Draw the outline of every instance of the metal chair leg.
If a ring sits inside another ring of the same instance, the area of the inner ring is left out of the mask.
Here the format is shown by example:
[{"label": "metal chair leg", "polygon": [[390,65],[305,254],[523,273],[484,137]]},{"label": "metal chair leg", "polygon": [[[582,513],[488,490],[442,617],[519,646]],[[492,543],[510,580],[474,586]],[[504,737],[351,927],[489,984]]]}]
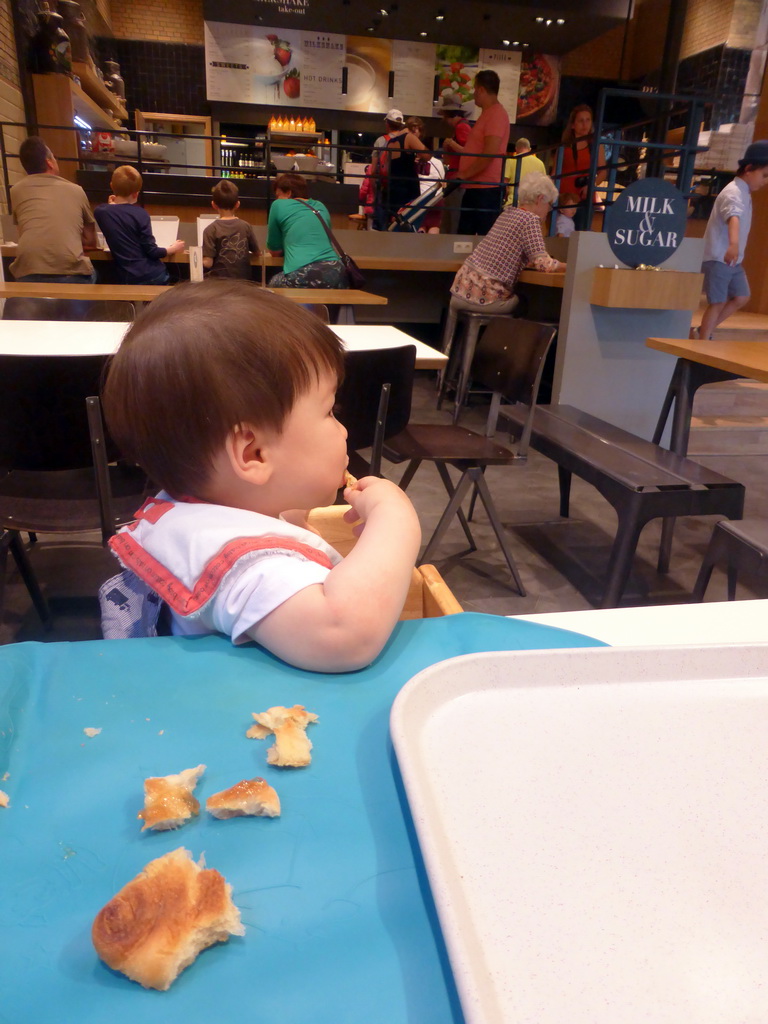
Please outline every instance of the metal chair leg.
[{"label": "metal chair leg", "polygon": [[513,558],[508,548],[505,537],[505,532],[483,475],[479,467],[468,471],[469,475],[474,481],[475,487],[485,508],[508,566],[512,575],[519,593],[523,598],[527,595]]},{"label": "metal chair leg", "polygon": [[445,509],[437,526],[425,548],[420,560],[421,564],[430,562],[432,553],[439,543],[460,506],[472,482],[469,473],[464,473],[459,481],[449,502]]},{"label": "metal chair leg", "polygon": [[[17,531],[8,531],[0,542],[2,549],[2,562],[0,569],[2,576],[0,582],[4,587],[5,577],[5,564],[8,550],[10,550],[21,576],[43,625],[47,629],[52,628],[52,617],[50,609],[40,588],[38,582],[19,535]],[[0,599],[0,610],[3,604]]]},{"label": "metal chair leg", "polygon": [[[470,550],[476,550],[477,547],[466,518],[460,505],[455,511],[470,546]],[[436,463],[436,467],[446,490],[451,499],[455,491],[455,488],[448,472],[447,468],[444,463]]]}]

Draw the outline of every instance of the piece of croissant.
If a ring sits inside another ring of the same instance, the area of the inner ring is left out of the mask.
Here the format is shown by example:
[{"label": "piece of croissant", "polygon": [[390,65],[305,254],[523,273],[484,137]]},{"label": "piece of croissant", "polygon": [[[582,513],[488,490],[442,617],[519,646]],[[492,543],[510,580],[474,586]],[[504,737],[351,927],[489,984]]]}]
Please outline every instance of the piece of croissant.
[{"label": "piece of croissant", "polygon": [[215,818],[226,819],[237,816],[255,816],[278,817],[281,811],[280,801],[275,789],[262,778],[257,777],[252,779],[240,781],[233,786],[212,795],[206,800],[206,808]]},{"label": "piece of croissant", "polygon": [[201,764],[194,768],[187,769],[177,774],[163,777],[148,777],[144,783],[144,808],[138,813],[137,817],[144,820],[142,831],[147,829],[166,830],[178,828],[193,816],[199,814],[200,805],[193,793],[199,779],[207,766]]},{"label": "piece of croissant", "polygon": [[272,765],[284,767],[303,767],[310,764],[312,744],[306,734],[307,725],[318,721],[318,716],[298,704],[290,708],[281,706],[273,707],[264,712],[252,714],[256,724],[250,727],[246,733],[247,737],[262,739],[271,734],[275,735],[275,744],[267,751],[267,762]]}]

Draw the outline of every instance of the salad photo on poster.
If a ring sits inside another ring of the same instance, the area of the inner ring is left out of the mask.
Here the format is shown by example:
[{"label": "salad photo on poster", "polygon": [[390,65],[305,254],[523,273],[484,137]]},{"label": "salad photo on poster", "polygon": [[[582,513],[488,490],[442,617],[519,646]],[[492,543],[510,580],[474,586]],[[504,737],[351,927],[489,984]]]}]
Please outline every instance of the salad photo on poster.
[{"label": "salad photo on poster", "polygon": [[456,45],[437,45],[436,50],[436,60],[435,69],[439,79],[437,107],[448,97],[456,97],[466,111],[474,110],[473,87],[473,80],[479,68],[479,48]]}]

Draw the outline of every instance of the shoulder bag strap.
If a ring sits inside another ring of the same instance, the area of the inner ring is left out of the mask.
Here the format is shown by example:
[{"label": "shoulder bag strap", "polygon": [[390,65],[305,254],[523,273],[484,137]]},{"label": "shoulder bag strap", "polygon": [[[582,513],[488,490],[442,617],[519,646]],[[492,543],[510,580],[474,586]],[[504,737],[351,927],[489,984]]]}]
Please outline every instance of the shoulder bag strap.
[{"label": "shoulder bag strap", "polygon": [[298,201],[311,210],[317,217],[324,229],[328,237],[331,244],[341,259],[343,260],[346,254],[336,239],[332,231],[326,223],[320,213],[304,200],[296,197]]}]

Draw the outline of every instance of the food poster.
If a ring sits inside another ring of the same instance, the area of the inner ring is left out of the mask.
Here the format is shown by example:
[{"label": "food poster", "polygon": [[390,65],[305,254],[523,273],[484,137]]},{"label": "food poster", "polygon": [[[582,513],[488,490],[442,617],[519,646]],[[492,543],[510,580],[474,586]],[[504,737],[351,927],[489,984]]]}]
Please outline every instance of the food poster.
[{"label": "food poster", "polygon": [[479,68],[479,48],[455,45],[436,45],[435,70],[438,77],[438,98],[435,104],[435,114],[444,99],[451,97],[458,99],[468,116],[476,117],[479,113],[474,106],[472,81]]},{"label": "food poster", "polygon": [[[510,122],[514,122],[516,118],[522,59],[521,51],[479,49],[479,68],[497,71],[500,80],[499,101],[508,113]],[[481,111],[474,106],[475,113],[472,117],[479,117]]]},{"label": "food poster", "polygon": [[392,62],[392,44],[391,40],[354,36],[347,36],[345,65],[347,69],[347,91],[338,104],[342,109],[358,111],[386,113],[394,103],[388,98],[389,78]]},{"label": "food poster", "polygon": [[286,29],[275,29],[206,21],[204,26],[205,30],[207,99],[211,100],[260,104],[274,104],[295,103],[300,93],[303,32]]},{"label": "food poster", "polygon": [[534,54],[525,54],[520,73],[520,85],[517,106],[517,123],[546,126],[553,123],[556,117],[560,80],[560,58],[552,55]]},{"label": "food poster", "polygon": [[406,118],[414,115],[427,117],[432,116],[434,81],[435,45],[413,41],[395,40],[392,44],[392,66],[394,73],[394,81],[393,96],[385,109],[393,107],[401,110]]},{"label": "food poster", "polygon": [[342,82],[346,48],[346,37],[338,34],[305,32],[296,34],[301,37],[301,52],[300,75],[293,98],[283,97],[281,102],[286,105],[303,105],[324,108],[343,108]]}]

